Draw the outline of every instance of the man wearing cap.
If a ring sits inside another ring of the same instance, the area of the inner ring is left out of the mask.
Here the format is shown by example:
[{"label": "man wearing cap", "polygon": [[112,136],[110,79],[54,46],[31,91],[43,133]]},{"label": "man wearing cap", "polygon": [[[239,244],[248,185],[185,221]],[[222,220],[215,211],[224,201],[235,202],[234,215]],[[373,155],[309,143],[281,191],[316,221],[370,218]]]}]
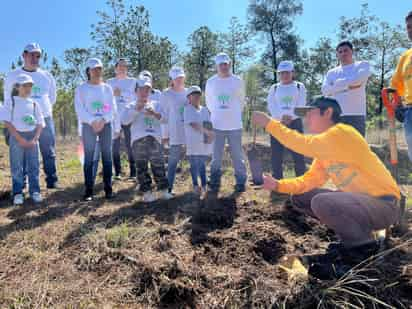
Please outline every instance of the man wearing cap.
[{"label": "man wearing cap", "polygon": [[[313,162],[310,168],[303,176],[291,179],[276,179],[270,176],[264,176],[264,189],[292,195],[293,206],[297,211],[314,217],[334,231],[341,240],[341,244],[335,247],[343,249],[366,247],[371,245],[376,246],[372,235],[373,231],[384,229],[397,222],[399,215],[398,201],[400,197],[400,192],[396,182],[384,165],[371,150],[367,142],[353,127],[339,122],[342,111],[336,100],[329,97],[317,97],[305,107],[296,108],[295,113],[304,117],[306,125],[312,135],[304,135],[288,128],[278,121],[261,112],[254,112],[252,118],[253,123],[262,127],[286,147],[305,156],[313,158]],[[329,179],[337,187],[336,191],[321,188]]]},{"label": "man wearing cap", "polygon": [[[410,160],[412,160],[412,48],[406,50],[400,58],[398,64],[391,81],[391,87],[397,90],[398,93],[404,100],[407,108],[404,117],[405,138],[408,145],[408,152]],[[410,11],[405,19],[406,28],[408,36],[410,41],[412,41],[412,11]]]},{"label": "man wearing cap", "polygon": [[216,193],[220,190],[222,158],[226,141],[228,141],[230,154],[234,165],[236,182],[235,191],[240,193],[245,191],[245,186],[247,178],[247,174],[242,146],[242,113],[245,102],[245,89],[244,82],[239,77],[232,74],[231,69],[231,61],[228,55],[224,53],[220,53],[216,56],[215,61],[217,68],[217,74],[207,80],[205,92],[206,98],[206,104],[211,114],[211,121],[213,125],[215,136],[211,166],[210,189],[210,193]]},{"label": "man wearing cap", "polygon": [[[124,57],[117,60],[115,67],[115,77],[107,80],[107,82],[112,88],[116,100],[118,116],[122,115],[125,105],[135,100],[135,93],[136,79],[128,76],[128,62]],[[130,125],[122,125],[121,127],[123,131],[125,139],[125,143],[128,156],[130,172],[130,178],[136,178],[136,166],[130,142]],[[113,144],[113,162],[115,173],[115,178],[120,179],[121,175],[121,166],[120,149],[121,135],[114,137]]]},{"label": "man wearing cap", "polygon": [[55,131],[53,119],[52,108],[56,101],[56,82],[52,75],[48,72],[39,68],[39,64],[42,51],[38,43],[30,43],[25,47],[22,55],[24,63],[22,67],[10,72],[5,78],[4,93],[4,98],[10,98],[13,85],[15,84],[17,76],[23,73],[29,75],[33,79],[34,83],[32,90],[31,98],[39,104],[42,113],[44,117],[45,127],[42,131],[39,140],[40,151],[43,159],[43,166],[46,177],[47,188],[56,188],[58,179],[56,172]]},{"label": "man wearing cap", "polygon": [[[270,88],[267,100],[268,104],[268,109],[272,118],[277,120],[286,126],[303,134],[303,127],[302,120],[294,114],[294,108],[306,105],[306,91],[305,86],[301,83],[293,80],[294,74],[294,64],[290,61],[281,61],[278,66],[278,72],[280,83],[275,84]],[[284,147],[281,143],[271,136],[272,166],[272,174],[275,179],[283,179],[283,171],[282,167]],[[295,166],[295,172],[296,176],[300,176],[304,174],[305,170],[305,166],[304,157],[300,154],[291,151]]]},{"label": "man wearing cap", "polygon": [[354,61],[353,56],[353,45],[348,41],[343,41],[337,45],[336,49],[337,57],[340,62],[339,66],[328,71],[324,80],[322,87],[322,94],[326,96],[333,96],[338,102],[342,109],[342,114],[341,121],[354,127],[364,136],[366,128],[366,114],[367,110],[366,105],[366,86],[369,76],[371,75],[369,63],[365,61]]}]

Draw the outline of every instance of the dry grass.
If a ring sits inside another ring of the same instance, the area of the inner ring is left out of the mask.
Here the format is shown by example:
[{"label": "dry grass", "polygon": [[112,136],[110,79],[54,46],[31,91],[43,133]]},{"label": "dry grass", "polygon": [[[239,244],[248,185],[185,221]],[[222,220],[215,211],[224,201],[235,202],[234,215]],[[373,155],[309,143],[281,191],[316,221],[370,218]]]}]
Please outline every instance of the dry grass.
[{"label": "dry grass", "polygon": [[[168,202],[159,202],[148,205],[141,203],[134,190],[135,184],[127,182],[116,182],[114,188],[119,194],[115,200],[106,202],[100,190],[96,200],[90,203],[82,202],[82,174],[74,152],[74,142],[58,144],[59,173],[64,191],[44,191],[46,201],[40,209],[28,204],[19,208],[11,207],[9,201],[4,198],[0,203],[0,308],[233,308],[374,308],[385,307],[384,303],[395,308],[407,308],[412,305],[412,280],[411,249],[405,245],[409,236],[404,239],[393,237],[386,258],[376,258],[372,264],[368,263],[339,280],[321,282],[314,278],[303,280],[288,280],[278,267],[279,259],[286,254],[305,254],[322,252],[330,240],[334,240],[334,235],[314,221],[284,210],[282,198],[272,202],[268,194],[251,186],[246,193],[239,196],[231,195],[233,177],[231,171],[225,174],[222,196],[217,201],[199,202],[191,192],[187,164],[177,179],[177,198]],[[0,160],[0,188],[10,188],[7,158],[5,154]],[[1,144],[0,153],[6,154],[7,148]],[[269,168],[267,155],[264,168]]]}]

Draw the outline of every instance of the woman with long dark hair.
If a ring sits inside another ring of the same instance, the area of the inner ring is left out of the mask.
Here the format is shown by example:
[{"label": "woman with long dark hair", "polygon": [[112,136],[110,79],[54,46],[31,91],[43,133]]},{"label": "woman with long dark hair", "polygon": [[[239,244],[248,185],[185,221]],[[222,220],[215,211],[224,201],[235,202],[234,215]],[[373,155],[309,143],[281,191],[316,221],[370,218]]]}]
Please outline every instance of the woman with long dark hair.
[{"label": "woman with long dark hair", "polygon": [[87,202],[93,199],[94,178],[93,175],[93,160],[97,139],[99,140],[102,157],[103,167],[103,176],[105,195],[108,199],[113,198],[112,183],[112,132],[113,128],[112,124],[117,113],[115,100],[111,86],[103,82],[102,76],[103,70],[102,62],[96,58],[90,58],[87,63],[87,67],[86,71],[88,80],[76,88],[75,95],[75,109],[82,126],[82,137],[85,155],[84,162],[85,192],[84,198]]}]

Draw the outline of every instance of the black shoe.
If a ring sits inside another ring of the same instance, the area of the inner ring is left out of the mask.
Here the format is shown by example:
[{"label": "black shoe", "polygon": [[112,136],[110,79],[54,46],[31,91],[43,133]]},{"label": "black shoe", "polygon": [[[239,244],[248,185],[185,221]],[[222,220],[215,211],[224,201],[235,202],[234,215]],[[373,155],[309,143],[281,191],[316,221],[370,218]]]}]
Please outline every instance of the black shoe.
[{"label": "black shoe", "polygon": [[113,191],[106,191],[105,194],[105,198],[111,200],[109,199],[113,199],[115,197],[115,193],[114,195]]},{"label": "black shoe", "polygon": [[308,271],[309,275],[310,275],[321,280],[331,280],[338,279],[345,275],[351,268],[351,266],[347,265],[344,264],[340,262],[334,263],[330,262],[332,263],[314,263],[310,265]]},{"label": "black shoe", "polygon": [[235,187],[235,192],[237,193],[241,193],[246,192],[246,186],[243,184],[237,184]]},{"label": "black shoe", "polygon": [[363,245],[350,248],[345,248],[342,243],[331,243],[328,247],[326,254],[332,257],[339,257],[343,260],[348,263],[359,263],[378,253],[380,248],[379,241],[372,241],[368,243]]},{"label": "black shoe", "polygon": [[48,184],[47,183],[47,188],[50,189],[58,189],[59,187],[57,182],[54,183]]},{"label": "black shoe", "polygon": [[93,190],[87,189],[86,190],[84,197],[83,196],[84,201],[92,201],[93,199]]}]

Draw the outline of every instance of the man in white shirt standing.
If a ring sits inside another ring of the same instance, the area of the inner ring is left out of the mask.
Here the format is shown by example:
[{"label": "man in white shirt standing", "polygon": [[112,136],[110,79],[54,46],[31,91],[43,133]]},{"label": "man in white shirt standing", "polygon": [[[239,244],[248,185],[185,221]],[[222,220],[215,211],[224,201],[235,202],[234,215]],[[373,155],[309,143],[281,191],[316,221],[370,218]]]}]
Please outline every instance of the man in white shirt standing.
[{"label": "man in white shirt standing", "polygon": [[[273,119],[279,120],[284,125],[293,130],[303,133],[303,127],[302,120],[295,115],[294,110],[297,107],[301,107],[306,105],[306,90],[304,84],[296,81],[294,81],[294,64],[290,61],[282,61],[279,64],[277,69],[280,81],[280,83],[275,84],[270,88],[267,100],[268,104],[268,109]],[[275,138],[271,135],[272,169],[272,176],[276,179],[283,179],[283,171],[282,167],[283,159],[283,154],[285,147]],[[295,170],[296,178],[304,174],[306,169],[305,167],[304,156],[290,150],[291,151],[295,166]]]},{"label": "man in white shirt standing", "polygon": [[4,98],[10,98],[13,86],[16,82],[16,77],[23,73],[28,75],[33,79],[34,83],[32,90],[31,99],[38,103],[44,116],[45,126],[42,131],[39,140],[40,151],[43,159],[43,167],[46,178],[47,188],[53,189],[57,187],[56,161],[55,142],[55,129],[53,119],[52,108],[56,101],[56,83],[54,77],[48,72],[39,68],[39,64],[42,51],[38,43],[30,43],[25,47],[22,55],[24,64],[23,67],[10,72],[5,78],[4,93]]},{"label": "man in white shirt standing", "polygon": [[371,75],[369,63],[365,61],[354,61],[353,56],[353,46],[351,42],[347,41],[343,41],[337,45],[336,50],[340,65],[327,73],[322,86],[322,95],[334,97],[340,105],[343,113],[341,119],[343,123],[350,125],[357,129],[365,137],[366,123],[366,86],[369,76]]},{"label": "man in white shirt standing", "polygon": [[240,193],[245,191],[245,186],[247,178],[247,174],[242,146],[242,113],[245,102],[245,86],[243,80],[231,73],[231,61],[228,55],[224,53],[220,53],[216,56],[215,61],[217,68],[217,74],[210,78],[206,84],[206,104],[211,114],[211,120],[215,134],[215,138],[212,158],[210,183],[209,192],[217,194],[220,188],[221,178],[221,170],[222,160],[226,139],[228,140],[230,153],[234,165],[236,182],[235,191]]}]

